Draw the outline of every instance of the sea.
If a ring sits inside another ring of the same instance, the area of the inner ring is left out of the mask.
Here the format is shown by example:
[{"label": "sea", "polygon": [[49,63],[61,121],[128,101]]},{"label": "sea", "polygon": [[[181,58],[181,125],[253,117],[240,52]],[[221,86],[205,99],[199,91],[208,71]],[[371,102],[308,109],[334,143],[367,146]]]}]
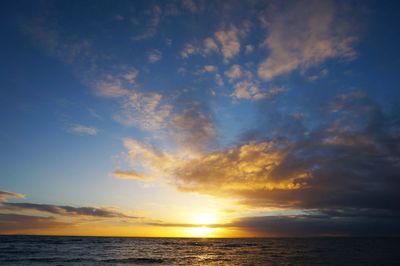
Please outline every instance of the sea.
[{"label": "sea", "polygon": [[316,238],[278,238],[212,239],[174,238],[139,238],[117,237],[72,237],[50,236],[0,236],[0,265],[158,265],[253,265],[257,266],[262,265],[400,265],[400,238],[352,238],[338,237]]}]

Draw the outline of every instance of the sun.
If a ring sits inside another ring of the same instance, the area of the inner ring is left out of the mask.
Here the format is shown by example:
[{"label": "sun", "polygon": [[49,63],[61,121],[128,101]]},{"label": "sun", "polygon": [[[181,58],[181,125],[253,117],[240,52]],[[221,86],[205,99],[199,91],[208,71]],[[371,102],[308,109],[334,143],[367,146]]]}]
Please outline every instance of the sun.
[{"label": "sun", "polygon": [[219,230],[216,228],[212,228],[205,226],[199,226],[201,227],[196,227],[188,228],[186,234],[187,236],[192,237],[197,237],[202,238],[213,237],[216,230]]},{"label": "sun", "polygon": [[187,236],[192,237],[203,237],[201,238],[209,237],[213,237],[215,232],[219,229],[215,227],[214,227],[219,221],[219,220],[218,216],[214,213],[202,213],[200,214],[196,214],[192,219],[192,223],[195,225],[199,225],[189,228],[187,228],[186,233]]}]

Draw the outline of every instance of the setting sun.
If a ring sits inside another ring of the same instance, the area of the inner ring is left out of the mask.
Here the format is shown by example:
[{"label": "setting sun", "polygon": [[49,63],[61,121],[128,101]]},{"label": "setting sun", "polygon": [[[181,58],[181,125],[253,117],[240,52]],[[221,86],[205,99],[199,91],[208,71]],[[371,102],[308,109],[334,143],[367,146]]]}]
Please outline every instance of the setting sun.
[{"label": "setting sun", "polygon": [[205,226],[200,226],[202,227],[197,227],[189,228],[186,232],[187,236],[190,237],[198,237],[202,238],[213,237],[215,232],[216,232],[217,228],[212,228]]},{"label": "setting sun", "polygon": [[201,213],[203,214],[199,214],[195,216],[194,215],[193,222],[194,224],[205,225],[215,224],[218,222],[218,218],[216,214],[208,213]]},{"label": "setting sun", "polygon": [[190,237],[198,237],[200,238],[215,237],[215,233],[221,229],[214,227],[214,226],[220,222],[220,219],[216,213],[212,213],[208,212],[206,213],[200,213],[196,214],[190,219],[190,223],[194,225],[193,227],[186,228],[185,231],[185,236]]}]

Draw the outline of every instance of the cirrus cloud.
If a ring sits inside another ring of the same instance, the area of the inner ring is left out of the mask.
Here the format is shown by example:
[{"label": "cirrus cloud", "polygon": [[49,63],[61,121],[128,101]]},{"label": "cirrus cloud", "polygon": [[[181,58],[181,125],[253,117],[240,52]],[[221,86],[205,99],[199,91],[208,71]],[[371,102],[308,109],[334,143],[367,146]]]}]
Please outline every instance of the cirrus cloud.
[{"label": "cirrus cloud", "polygon": [[82,135],[88,135],[92,136],[97,135],[98,131],[95,127],[78,124],[76,124],[71,126],[70,131],[75,134]]}]

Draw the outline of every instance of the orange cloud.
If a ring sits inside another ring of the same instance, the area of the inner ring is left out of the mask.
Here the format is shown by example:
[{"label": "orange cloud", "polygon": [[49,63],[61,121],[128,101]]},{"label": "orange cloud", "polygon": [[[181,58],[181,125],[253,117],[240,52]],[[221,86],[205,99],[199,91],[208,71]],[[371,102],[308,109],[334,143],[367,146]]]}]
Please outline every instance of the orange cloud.
[{"label": "orange cloud", "polygon": [[175,169],[174,173],[177,178],[177,182],[178,188],[184,191],[195,191],[207,194],[230,195],[240,194],[246,191],[253,191],[261,189],[266,191],[278,189],[300,189],[302,185],[299,180],[306,177],[305,173],[300,173],[285,180],[281,181],[277,181],[270,177],[270,174],[276,166],[280,164],[283,158],[283,153],[275,148],[275,143],[271,142],[263,142],[261,143],[250,143],[234,148],[222,151],[214,152],[184,163]]},{"label": "orange cloud", "polygon": [[130,179],[134,180],[147,181],[152,179],[152,177],[140,174],[132,170],[130,171],[115,170],[117,171],[113,172],[113,176],[119,179]]},{"label": "orange cloud", "polygon": [[25,196],[25,195],[13,192],[4,191],[0,191],[0,203],[3,202],[7,201],[10,198],[24,198]]}]

